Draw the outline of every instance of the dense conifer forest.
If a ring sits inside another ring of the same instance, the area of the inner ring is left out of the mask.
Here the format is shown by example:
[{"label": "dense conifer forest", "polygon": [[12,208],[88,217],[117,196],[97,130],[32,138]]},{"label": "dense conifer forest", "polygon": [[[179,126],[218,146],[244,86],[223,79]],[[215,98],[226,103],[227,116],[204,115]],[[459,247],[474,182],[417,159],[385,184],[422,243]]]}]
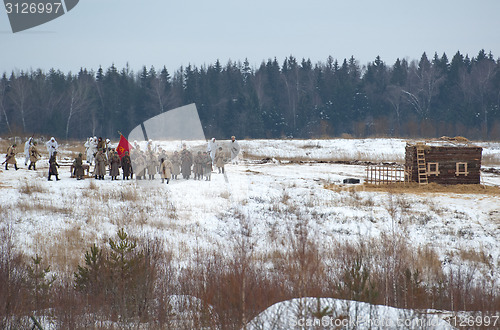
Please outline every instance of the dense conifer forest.
[{"label": "dense conifer forest", "polygon": [[251,67],[248,60],[242,62],[215,63],[198,67],[191,65],[180,68],[172,74],[165,68],[144,67],[137,73],[128,67],[118,68],[113,65],[105,69],[81,68],[78,73],[64,73],[57,69],[4,72],[0,81],[0,135],[22,135],[41,134],[64,138],[84,138],[92,135],[116,137],[118,129],[125,134],[137,125],[153,116],[185,104],[196,103],[206,136],[223,139],[235,134],[240,138],[303,138],[344,136],[363,137],[373,136],[415,137],[464,136],[470,139],[500,139],[500,58],[495,60],[493,54],[481,50],[473,57],[456,52],[450,60],[446,54],[429,57],[424,52],[419,60],[398,59],[391,65],[379,57],[363,66],[353,57],[339,61],[331,56],[318,63],[290,56],[280,61],[275,58],[262,62],[259,67]]}]

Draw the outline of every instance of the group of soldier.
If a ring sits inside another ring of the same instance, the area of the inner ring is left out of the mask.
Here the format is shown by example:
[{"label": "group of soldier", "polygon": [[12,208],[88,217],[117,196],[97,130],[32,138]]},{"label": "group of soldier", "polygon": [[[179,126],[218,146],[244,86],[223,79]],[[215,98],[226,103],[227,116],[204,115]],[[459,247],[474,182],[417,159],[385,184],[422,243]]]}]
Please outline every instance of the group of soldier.
[{"label": "group of soldier", "polygon": [[[117,151],[110,146],[110,140],[96,137],[89,137],[84,145],[86,149],[86,162],[90,165],[95,164],[94,169],[94,177],[98,180],[104,180],[106,173],[106,166],[108,166],[110,175],[112,180],[117,180],[119,175],[119,168],[122,167],[123,171],[123,179],[128,179],[131,175],[131,162],[128,153],[120,159]],[[83,179],[84,173],[84,167],[83,154],[80,152],[73,162],[73,168],[74,172],[72,174],[79,180]]]},{"label": "group of soldier", "polygon": [[186,144],[182,144],[182,150],[169,155],[160,147],[156,152],[151,140],[149,141],[145,151],[141,150],[140,146],[135,142],[135,146],[131,153],[132,167],[135,171],[136,179],[141,180],[146,179],[146,172],[149,180],[154,180],[156,174],[159,174],[163,184],[166,180],[167,184],[172,180],[178,180],[181,174],[183,179],[190,179],[192,175],[195,180],[200,180],[211,181],[211,176],[214,165],[218,168],[220,173],[224,173],[225,156],[222,147],[217,147],[213,138],[206,151],[198,151],[193,155],[192,151],[188,150]]},{"label": "group of soldier", "polygon": [[[41,159],[41,154],[38,149],[38,142],[34,140],[32,135],[26,142],[24,147],[25,161],[25,166],[28,166],[28,170],[36,170],[36,165],[37,161]],[[50,176],[55,175],[57,180],[59,180],[57,169],[59,166],[57,163],[56,158],[58,147],[58,143],[53,136],[46,144],[47,150],[49,154],[49,175],[48,179],[52,181]],[[15,170],[18,170],[17,162],[16,157],[17,152],[16,150],[17,146],[16,142],[7,149],[6,160],[4,161],[5,165],[5,170],[9,170],[8,165],[10,164],[14,165]]]},{"label": "group of soldier", "polygon": [[[148,180],[154,180],[158,173],[162,181],[168,183],[172,180],[178,180],[181,175],[183,179],[190,179],[210,181],[213,168],[217,167],[219,173],[224,173],[225,155],[222,147],[218,147],[214,137],[208,144],[207,150],[194,153],[183,143],[181,151],[175,151],[170,155],[160,147],[155,147],[152,140],[148,141],[146,149],[142,150],[139,144],[135,140],[132,151],[126,151],[120,159],[117,151],[109,146],[109,139],[90,137],[85,144],[88,164],[94,163],[94,179],[103,180],[106,174],[106,166],[108,166],[111,180],[117,180],[120,175],[120,167],[124,181],[132,179],[135,173],[135,180],[146,180],[146,174]],[[73,161],[74,175],[78,179],[83,179],[83,164],[82,153]],[[231,140],[231,160],[236,165],[240,149],[234,135]]]},{"label": "group of soldier", "polygon": [[[218,168],[218,173],[224,174],[225,155],[222,147],[218,146],[214,137],[208,144],[206,151],[198,151],[193,155],[184,143],[181,151],[176,151],[169,156],[164,149],[153,147],[153,141],[149,140],[146,149],[142,151],[136,140],[130,154],[127,150],[120,159],[117,151],[110,146],[110,140],[96,137],[89,137],[85,143],[86,153],[86,162],[90,165],[95,163],[93,175],[97,180],[104,180],[106,173],[106,167],[109,167],[109,174],[112,180],[117,180],[120,175],[120,167],[122,170],[123,180],[133,179],[134,169],[137,180],[146,180],[146,171],[149,180],[154,180],[156,174],[160,174],[161,181],[169,183],[171,179],[178,180],[178,175],[187,180],[193,175],[195,180],[201,180],[210,181],[214,166]],[[36,162],[42,157],[37,147],[37,142],[31,137],[25,142],[25,163],[29,170],[36,170]],[[52,181],[51,177],[55,176],[59,181],[57,157],[58,144],[53,136],[46,144],[49,155],[49,167],[48,180]],[[79,153],[73,162],[73,175],[80,181],[84,176],[84,165],[83,154]],[[13,164],[15,169],[18,170],[16,159],[16,143],[8,148],[5,162],[5,169],[8,170],[8,165]],[[234,136],[231,139],[231,162],[237,165],[240,148]]]}]

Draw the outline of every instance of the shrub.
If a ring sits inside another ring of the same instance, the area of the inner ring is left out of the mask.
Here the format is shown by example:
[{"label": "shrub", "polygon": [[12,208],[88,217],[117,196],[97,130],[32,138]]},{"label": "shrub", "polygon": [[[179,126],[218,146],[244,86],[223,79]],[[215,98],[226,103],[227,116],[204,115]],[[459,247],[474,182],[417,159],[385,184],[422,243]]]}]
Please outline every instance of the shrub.
[{"label": "shrub", "polygon": [[157,267],[159,256],[157,244],[147,244],[143,246],[138,246],[137,241],[130,238],[123,228],[117,232],[118,240],[109,239],[107,248],[99,248],[94,244],[85,254],[85,265],[79,266],[74,275],[75,289],[87,295],[94,309],[107,311],[112,315],[112,319],[119,319],[125,321],[135,318],[144,321],[148,319],[154,295],[154,285],[157,279]]}]

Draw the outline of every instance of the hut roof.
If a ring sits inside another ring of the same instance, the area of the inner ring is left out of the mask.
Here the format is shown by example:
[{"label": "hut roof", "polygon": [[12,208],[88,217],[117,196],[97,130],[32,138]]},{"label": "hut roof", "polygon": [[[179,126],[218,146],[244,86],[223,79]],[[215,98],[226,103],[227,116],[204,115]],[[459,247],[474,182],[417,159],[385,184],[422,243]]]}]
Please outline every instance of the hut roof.
[{"label": "hut roof", "polygon": [[427,146],[440,147],[455,147],[468,148],[468,147],[472,148],[476,148],[480,147],[463,137],[455,137],[453,138],[444,136],[438,139],[432,139],[416,141],[408,142],[406,143],[411,146],[415,146],[421,142]]}]

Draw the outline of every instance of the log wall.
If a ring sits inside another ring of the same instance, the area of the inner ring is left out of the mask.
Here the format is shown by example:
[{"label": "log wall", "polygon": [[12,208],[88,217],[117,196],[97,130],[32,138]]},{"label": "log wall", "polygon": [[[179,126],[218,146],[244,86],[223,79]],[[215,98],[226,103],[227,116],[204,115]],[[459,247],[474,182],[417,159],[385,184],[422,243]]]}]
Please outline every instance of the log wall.
[{"label": "log wall", "polygon": [[[475,146],[440,146],[424,145],[425,155],[425,159],[428,172],[429,170],[428,163],[437,163],[437,171],[440,173],[428,173],[428,183],[434,182],[440,184],[480,184],[480,175],[482,148]],[[405,167],[411,169],[411,181],[418,182],[417,147],[413,144],[406,144]],[[465,174],[459,173],[457,176],[457,163],[461,163],[459,168],[461,172],[468,172]],[[431,170],[435,170],[435,166],[431,166]]]}]

